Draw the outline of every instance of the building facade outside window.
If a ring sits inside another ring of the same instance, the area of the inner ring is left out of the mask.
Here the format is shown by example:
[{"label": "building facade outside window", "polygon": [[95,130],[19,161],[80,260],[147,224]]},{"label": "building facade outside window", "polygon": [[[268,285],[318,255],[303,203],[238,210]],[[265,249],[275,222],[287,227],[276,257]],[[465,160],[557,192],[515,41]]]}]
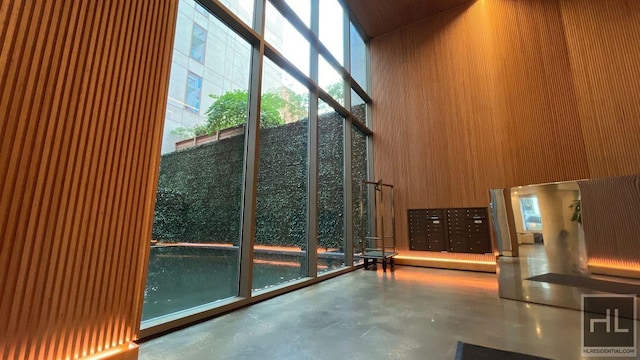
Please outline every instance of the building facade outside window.
[{"label": "building facade outside window", "polygon": [[202,85],[202,77],[189,72],[187,79],[187,83],[185,99],[185,108],[190,111],[196,112],[196,113],[200,111],[200,105]]},{"label": "building facade outside window", "polygon": [[203,7],[203,6],[198,3],[195,3],[194,5],[194,9],[202,15],[206,17],[210,16],[208,10]]},{"label": "building facade outside window", "polygon": [[193,23],[193,29],[191,41],[191,45],[190,54],[191,58],[201,63],[204,63],[205,53],[205,49],[207,33],[202,27],[195,23]]}]

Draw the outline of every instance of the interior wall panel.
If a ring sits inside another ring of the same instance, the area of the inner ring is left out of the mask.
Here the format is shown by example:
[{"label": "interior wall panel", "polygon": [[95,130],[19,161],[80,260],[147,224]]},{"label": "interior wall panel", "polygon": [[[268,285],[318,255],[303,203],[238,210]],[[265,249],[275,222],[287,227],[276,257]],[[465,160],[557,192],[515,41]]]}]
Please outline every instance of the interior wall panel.
[{"label": "interior wall panel", "polygon": [[585,178],[589,174],[581,131],[581,127],[563,29],[563,24],[558,3],[551,1],[511,1],[496,0],[478,3],[485,8],[483,16],[487,18],[488,30],[492,42],[490,66],[493,70],[496,96],[492,107],[499,116],[496,121],[500,129],[500,139],[508,173],[503,183],[507,186],[533,184],[568,179]]},{"label": "interior wall panel", "polygon": [[598,1],[483,0],[474,2],[430,18],[412,26],[375,38],[371,41],[375,164],[376,177],[396,185],[397,236],[400,252],[408,250],[406,209],[488,206],[488,189],[601,176],[622,175],[638,172],[640,164],[640,131],[637,119],[639,104],[634,99],[639,82],[638,69],[631,65],[639,62],[638,28],[637,3],[630,1],[614,1],[613,9]]},{"label": "interior wall panel", "polygon": [[640,2],[631,0],[615,0],[606,2],[589,0],[567,1],[560,1],[580,113],[588,160],[592,177],[599,177],[636,174],[640,173],[640,120],[640,102],[637,97],[640,92],[640,41]]},{"label": "interior wall panel", "polygon": [[585,243],[590,264],[638,271],[640,267],[640,244],[638,240],[640,236],[640,209],[638,205],[640,201],[640,176],[621,176],[623,177],[602,178],[578,182],[581,193],[581,204],[582,226],[584,227]]},{"label": "interior wall panel", "polygon": [[103,2],[51,2],[39,4],[27,1],[11,0],[0,4],[0,139],[0,274],[0,356],[4,359],[30,358],[35,359],[78,358],[127,345],[135,338],[139,326],[160,148],[177,5],[177,1],[153,3],[121,1]]},{"label": "interior wall panel", "polygon": [[491,74],[484,71],[488,65],[481,32],[476,31],[482,27],[483,20],[478,14],[479,8],[475,5],[469,8],[461,7],[431,19],[423,25],[411,27],[411,31],[399,31],[373,40],[372,45],[373,91],[375,100],[373,104],[375,167],[376,178],[394,184],[398,243],[399,249],[408,249],[407,222],[407,208],[422,208],[469,207],[487,202],[488,192],[478,192],[475,187],[486,187],[502,179],[502,157],[494,155],[501,152],[494,130],[490,106],[492,90],[489,86]]}]

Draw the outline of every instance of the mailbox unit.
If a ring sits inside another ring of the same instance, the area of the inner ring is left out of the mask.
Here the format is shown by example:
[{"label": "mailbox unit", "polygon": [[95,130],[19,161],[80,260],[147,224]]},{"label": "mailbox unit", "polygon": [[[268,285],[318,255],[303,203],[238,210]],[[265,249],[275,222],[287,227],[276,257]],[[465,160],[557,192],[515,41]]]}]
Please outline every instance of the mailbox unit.
[{"label": "mailbox unit", "polygon": [[491,253],[490,235],[487,216],[488,212],[486,208],[451,208],[449,209],[408,209],[409,241],[411,250],[460,252],[469,253]]}]

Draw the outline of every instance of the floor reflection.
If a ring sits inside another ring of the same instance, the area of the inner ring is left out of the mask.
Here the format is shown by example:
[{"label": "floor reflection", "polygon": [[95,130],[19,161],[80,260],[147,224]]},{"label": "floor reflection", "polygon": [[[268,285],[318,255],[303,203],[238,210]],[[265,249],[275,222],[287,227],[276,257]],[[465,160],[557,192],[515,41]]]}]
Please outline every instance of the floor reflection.
[{"label": "floor reflection", "polygon": [[395,281],[411,282],[421,286],[429,286],[435,288],[439,287],[473,289],[480,289],[492,291],[497,290],[498,286],[494,278],[490,278],[479,276],[472,276],[476,273],[469,272],[444,270],[440,272],[434,272],[427,275],[419,272],[396,272],[384,273],[378,270],[378,275],[382,278],[391,278]]},{"label": "floor reflection", "polygon": [[[638,285],[638,280],[600,275],[592,275],[578,272],[562,263],[562,254],[554,253],[553,248],[540,244],[524,244],[519,246],[520,257],[500,257],[497,264],[498,268],[499,290],[500,297],[510,299],[569,308],[578,310],[582,309],[582,294],[607,294],[603,292],[590,289],[544,282],[527,280],[534,276],[552,273],[580,275],[601,280]],[[637,314],[635,318],[640,319]]]}]

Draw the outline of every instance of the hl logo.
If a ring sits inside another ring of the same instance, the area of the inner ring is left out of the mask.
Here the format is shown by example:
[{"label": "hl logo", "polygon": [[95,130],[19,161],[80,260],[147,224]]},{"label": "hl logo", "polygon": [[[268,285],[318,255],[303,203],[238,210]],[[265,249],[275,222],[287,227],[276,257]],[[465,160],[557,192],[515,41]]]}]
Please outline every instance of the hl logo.
[{"label": "hl logo", "polygon": [[589,357],[595,356],[602,357],[628,357],[636,355],[636,302],[635,295],[621,295],[613,294],[607,295],[595,294],[593,295],[582,295],[582,356]]},{"label": "hl logo", "polygon": [[[606,318],[602,319],[590,319],[590,332],[593,333],[595,332],[595,325],[598,323],[604,323],[606,326],[606,332],[609,333],[611,332],[611,322],[610,309],[606,309]],[[619,309],[614,309],[614,313],[613,322],[614,327],[613,331],[616,333],[628,333],[631,329],[623,329],[619,328]]]}]

